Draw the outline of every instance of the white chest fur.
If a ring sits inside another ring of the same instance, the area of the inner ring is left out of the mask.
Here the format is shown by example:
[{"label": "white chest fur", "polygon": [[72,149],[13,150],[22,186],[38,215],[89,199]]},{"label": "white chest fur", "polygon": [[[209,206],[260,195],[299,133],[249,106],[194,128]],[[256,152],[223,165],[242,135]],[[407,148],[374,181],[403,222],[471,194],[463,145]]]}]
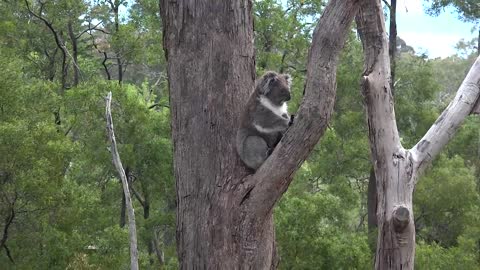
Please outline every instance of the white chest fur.
[{"label": "white chest fur", "polygon": [[285,101],[281,106],[274,105],[268,98],[264,96],[260,96],[260,103],[266,108],[271,111],[275,114],[281,117],[285,117],[285,115],[288,115],[287,104]]}]

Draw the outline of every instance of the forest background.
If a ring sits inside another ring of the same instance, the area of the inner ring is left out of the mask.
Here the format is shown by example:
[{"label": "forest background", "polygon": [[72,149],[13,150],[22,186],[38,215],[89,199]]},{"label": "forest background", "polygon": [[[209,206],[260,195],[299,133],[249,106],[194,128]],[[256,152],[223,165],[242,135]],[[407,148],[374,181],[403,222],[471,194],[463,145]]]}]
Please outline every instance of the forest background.
[{"label": "forest background", "polygon": [[[129,264],[129,250],[125,203],[121,184],[112,163],[105,127],[105,97],[108,91],[113,91],[112,111],[119,149],[133,196],[139,241],[140,269],[177,269],[175,234],[175,183],[172,171],[172,149],[166,67],[162,43],[162,29],[157,0],[111,0],[79,1],[75,0],[25,1],[1,0],[0,5],[0,178],[0,265],[4,269],[127,269]],[[359,88],[359,76],[362,72],[363,58],[361,44],[353,27],[340,60],[337,77],[338,91],[333,120],[320,143],[297,173],[288,191],[275,209],[276,237],[281,269],[372,269],[376,233],[367,227],[367,193],[371,167],[364,107]],[[449,145],[434,162],[416,188],[414,202],[417,243],[415,265],[417,269],[480,269],[480,121],[477,116],[470,116]],[[477,40],[459,40],[454,56],[432,59],[426,54],[419,54],[399,36],[395,72],[395,108],[403,145],[410,147],[422,136],[449,102],[477,55]],[[289,109],[294,114],[302,97],[306,59],[314,25],[326,3],[318,0],[254,1],[257,76],[270,69],[293,75],[293,97]],[[479,22],[480,12],[468,17],[456,6],[460,18]],[[435,16],[435,1],[423,1],[428,12]]]}]

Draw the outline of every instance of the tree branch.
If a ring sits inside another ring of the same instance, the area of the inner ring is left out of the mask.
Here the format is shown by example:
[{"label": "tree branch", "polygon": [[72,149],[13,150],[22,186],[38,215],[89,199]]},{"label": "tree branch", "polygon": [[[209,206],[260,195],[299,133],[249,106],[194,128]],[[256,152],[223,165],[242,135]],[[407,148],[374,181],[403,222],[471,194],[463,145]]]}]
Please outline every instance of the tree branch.
[{"label": "tree branch", "polygon": [[103,22],[100,22],[98,23],[92,27],[91,24],[91,22],[89,22],[88,25],[88,27],[81,32],[77,35],[76,34],[76,39],[78,39],[84,34],[87,32],[94,30],[100,31],[102,30],[95,28],[98,26]]},{"label": "tree branch", "polygon": [[395,117],[393,98],[390,86],[390,69],[388,49],[388,45],[383,18],[383,14],[380,3],[375,3],[375,1],[366,1],[356,18],[356,23],[363,47],[365,61],[362,82],[362,93],[365,99],[367,112],[370,146],[373,159],[376,169],[386,167],[393,155],[396,153],[404,151],[401,144]]},{"label": "tree branch", "polygon": [[389,1],[383,0],[382,1],[387,7],[391,12],[391,5],[387,2]]},{"label": "tree branch", "polygon": [[475,105],[479,102],[480,90],[480,55],[473,65],[459,88],[455,97],[424,136],[411,150],[418,170],[423,170],[429,162],[437,156],[440,151],[450,140],[455,134],[458,128],[469,114],[475,109]]},{"label": "tree branch", "polygon": [[332,113],[336,92],[336,71],[339,53],[343,47],[354,16],[358,10],[358,0],[331,0],[325,9],[314,32],[308,60],[305,93],[302,103],[295,118],[295,122],[289,129],[275,149],[272,154],[250,179],[246,179],[244,194],[240,197],[240,201],[248,194],[250,199],[245,202],[249,204],[254,204],[257,211],[257,217],[263,217],[272,210],[275,203],[287,189],[293,177],[294,172],[298,169],[325,132]]},{"label": "tree branch", "polygon": [[135,196],[142,206],[143,208],[145,205],[145,201],[142,197],[140,193],[135,189],[133,185],[130,185],[130,187],[134,195]]},{"label": "tree branch", "polygon": [[111,149],[113,162],[120,176],[126,201],[126,205],[128,214],[129,226],[130,248],[130,252],[131,270],[138,270],[138,259],[137,238],[136,231],[135,216],[132,202],[129,190],[127,177],[123,168],[117,148],[115,136],[113,126],[113,122],[111,114],[111,102],[112,94],[113,93],[109,92],[106,98],[106,114],[107,126],[106,126],[111,144]]},{"label": "tree branch", "polygon": [[7,245],[6,244],[3,246],[6,252],[7,257],[8,257],[12,264],[15,264],[15,261],[14,261],[10,251]]},{"label": "tree branch", "polygon": [[111,80],[111,75],[109,71],[108,67],[106,63],[109,58],[107,52],[105,51],[100,50],[100,49],[96,43],[95,41],[95,37],[90,33],[90,35],[92,39],[92,43],[94,47],[99,53],[103,54],[104,58],[102,62],[102,66],[104,67],[105,72],[107,76],[107,80]]},{"label": "tree branch", "polygon": [[40,2],[40,10],[39,14],[37,14],[30,8],[29,1],[25,0],[25,2],[28,12],[33,16],[38,19],[42,21],[52,33],[54,37],[57,47],[61,50],[63,55],[62,64],[62,89],[66,89],[66,82],[65,82],[67,74],[66,68],[67,68],[66,64],[66,60],[68,52],[64,42],[57,31],[54,29],[53,24],[43,17],[41,15],[44,5],[44,3]]},{"label": "tree branch", "polygon": [[159,103],[155,103],[153,104],[147,108],[150,109],[154,109],[152,108],[159,107],[170,108],[169,105]]},{"label": "tree branch", "polygon": [[[7,256],[12,263],[14,263],[14,261],[6,244],[6,242],[8,238],[8,231],[10,226],[13,222],[15,218],[16,213],[15,210],[15,203],[17,198],[17,194],[16,191],[13,199],[11,203],[10,201],[10,212],[6,218],[5,219],[5,224],[3,230],[2,238],[0,240],[0,249],[3,248],[5,249]],[[9,201],[7,197],[5,196],[7,201]]]}]

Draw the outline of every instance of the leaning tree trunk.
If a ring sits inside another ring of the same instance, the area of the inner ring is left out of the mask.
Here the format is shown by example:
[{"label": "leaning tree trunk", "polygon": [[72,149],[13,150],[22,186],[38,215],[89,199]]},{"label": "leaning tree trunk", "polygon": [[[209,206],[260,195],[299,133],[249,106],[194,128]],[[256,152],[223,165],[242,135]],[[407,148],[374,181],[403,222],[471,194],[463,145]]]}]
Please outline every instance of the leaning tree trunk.
[{"label": "leaning tree trunk", "polygon": [[365,64],[362,85],[362,90],[366,103],[371,150],[376,177],[378,238],[377,243],[375,269],[413,269],[414,265],[415,245],[415,230],[412,203],[413,190],[419,176],[432,159],[437,156],[441,149],[452,137],[465,118],[473,111],[479,97],[480,77],[480,56],[472,67],[453,100],[421,140],[410,150],[404,149],[401,144],[395,120],[393,101],[390,85],[390,71],[387,41],[383,15],[380,0],[367,0],[361,4],[361,10],[356,20],[364,48]]},{"label": "leaning tree trunk", "polygon": [[109,140],[111,144],[112,161],[119,174],[121,180],[125,198],[128,217],[129,234],[130,252],[130,270],[139,270],[138,261],[137,234],[136,229],[135,215],[132,200],[130,194],[128,179],[123,167],[117,147],[116,140],[114,132],[113,123],[111,112],[111,105],[112,93],[108,92],[106,99],[106,109],[107,131]]},{"label": "leaning tree trunk", "polygon": [[177,219],[177,250],[181,269],[271,269],[277,266],[272,210],[275,204],[288,187],[294,172],[306,158],[325,131],[332,111],[335,97],[335,78],[338,56],[357,10],[359,0],[331,0],[322,15],[322,25],[315,30],[309,56],[305,96],[294,122],[272,154],[255,174],[250,174],[237,156],[234,143],[240,116],[250,95],[254,91],[255,70],[253,21],[251,0],[194,1],[186,0],[161,0],[160,5],[163,24],[164,47],[167,56],[174,153],[174,174],[176,179]]}]

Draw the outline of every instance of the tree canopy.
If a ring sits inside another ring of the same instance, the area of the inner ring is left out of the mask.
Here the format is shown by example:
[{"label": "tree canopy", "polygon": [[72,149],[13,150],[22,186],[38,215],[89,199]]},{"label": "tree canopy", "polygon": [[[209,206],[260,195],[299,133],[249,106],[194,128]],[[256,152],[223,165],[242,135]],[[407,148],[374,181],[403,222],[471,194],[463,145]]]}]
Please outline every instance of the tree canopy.
[{"label": "tree canopy", "polygon": [[[160,14],[157,0],[26,1],[0,1],[0,167],[0,265],[6,269],[120,269],[128,267],[128,231],[125,227],[125,203],[120,182],[112,163],[105,127],[104,98],[109,91],[113,92],[112,110],[118,147],[131,188],[137,223],[140,269],[178,269],[175,233],[175,186],[172,157],[171,116]],[[364,106],[359,88],[363,62],[362,45],[352,28],[340,57],[337,73],[337,93],[332,119],[323,138],[297,172],[290,187],[275,209],[275,226],[280,269],[371,269],[374,253],[369,242],[367,223],[367,189],[371,166]],[[478,116],[470,116],[454,139],[428,169],[416,189],[414,196],[417,241],[416,268],[421,269],[480,269],[480,138]],[[446,106],[474,60],[474,51],[459,49],[458,54],[444,59],[429,59],[410,50],[397,52],[395,98],[395,109],[402,143],[409,147],[420,139]],[[254,2],[256,70],[258,75],[269,69],[293,75],[292,98],[288,109],[295,114],[303,95],[308,53],[315,23],[325,6],[325,0],[265,0]],[[478,1],[432,1],[429,13],[438,14],[445,6],[453,5],[461,18],[473,21],[480,19]]]}]

